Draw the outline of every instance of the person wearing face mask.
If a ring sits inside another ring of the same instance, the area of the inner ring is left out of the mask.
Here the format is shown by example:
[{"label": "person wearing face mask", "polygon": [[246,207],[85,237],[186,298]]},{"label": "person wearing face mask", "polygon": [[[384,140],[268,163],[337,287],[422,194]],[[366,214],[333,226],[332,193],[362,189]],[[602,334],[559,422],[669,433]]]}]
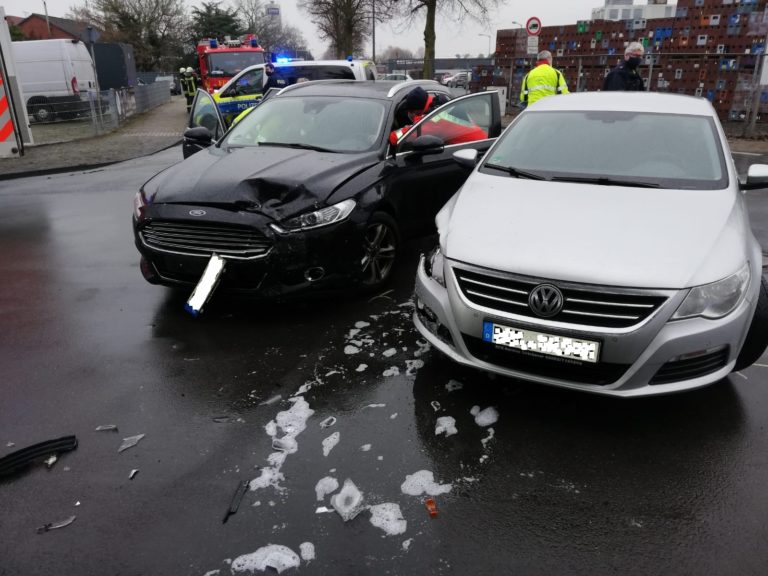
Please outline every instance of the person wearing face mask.
[{"label": "person wearing face mask", "polygon": [[285,81],[279,78],[275,74],[275,66],[271,63],[267,63],[265,67],[265,72],[267,79],[264,89],[265,93],[269,88],[281,88],[285,87]]},{"label": "person wearing face mask", "polygon": [[625,49],[624,60],[606,76],[603,87],[604,91],[644,91],[645,87],[644,80],[639,74],[637,70],[642,60],[644,53],[644,46],[638,42],[631,42]]}]

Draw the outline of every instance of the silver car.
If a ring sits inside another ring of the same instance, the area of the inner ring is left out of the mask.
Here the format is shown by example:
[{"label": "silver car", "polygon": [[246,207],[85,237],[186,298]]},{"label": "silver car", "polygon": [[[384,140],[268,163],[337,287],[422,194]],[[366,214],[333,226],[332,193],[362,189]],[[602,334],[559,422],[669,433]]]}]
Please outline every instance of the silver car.
[{"label": "silver car", "polygon": [[639,396],[675,392],[707,385],[756,362],[768,345],[768,288],[762,274],[762,251],[751,230],[742,190],[768,187],[768,165],[751,165],[746,181],[740,184],[723,130],[711,105],[704,99],[668,94],[602,92],[549,97],[541,100],[520,114],[480,162],[474,149],[454,153],[456,160],[474,169],[463,187],[436,216],[440,245],[421,260],[417,273],[415,325],[434,347],[458,363],[529,381],[614,396]]}]

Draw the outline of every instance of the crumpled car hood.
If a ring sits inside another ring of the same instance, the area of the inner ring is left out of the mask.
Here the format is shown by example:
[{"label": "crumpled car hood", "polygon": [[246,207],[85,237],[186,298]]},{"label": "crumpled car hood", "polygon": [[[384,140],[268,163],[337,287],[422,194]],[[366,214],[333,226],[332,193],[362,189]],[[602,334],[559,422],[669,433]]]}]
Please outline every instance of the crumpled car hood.
[{"label": "crumpled car hood", "polygon": [[357,154],[337,154],[290,148],[263,146],[226,150],[215,148],[200,152],[159,174],[145,184],[144,190],[148,203],[172,203],[218,205],[233,205],[240,203],[277,220],[285,218],[323,204],[334,190],[357,174],[378,163],[376,152]]},{"label": "crumpled car hood", "polygon": [[616,286],[656,288],[682,288],[716,281],[733,273],[746,261],[749,229],[743,204],[732,190],[682,190],[648,189],[548,182],[493,176],[476,172],[437,218],[444,253],[449,258],[492,269],[542,278]]}]

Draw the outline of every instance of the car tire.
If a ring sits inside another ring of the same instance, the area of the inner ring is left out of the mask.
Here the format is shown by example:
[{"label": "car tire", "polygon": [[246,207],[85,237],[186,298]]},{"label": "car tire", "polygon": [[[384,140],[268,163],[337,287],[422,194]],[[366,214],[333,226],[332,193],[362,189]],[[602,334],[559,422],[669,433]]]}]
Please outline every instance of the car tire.
[{"label": "car tire", "polygon": [[733,370],[735,373],[750,366],[760,358],[768,346],[768,283],[765,277],[762,276],[757,305],[744,343],[740,352]]},{"label": "car tire", "polygon": [[36,122],[45,122],[53,120],[55,115],[53,108],[45,98],[32,98],[28,103],[28,113],[33,117]]},{"label": "car tire", "polygon": [[363,237],[362,256],[360,263],[360,271],[361,285],[364,291],[375,290],[387,283],[391,277],[399,256],[400,242],[400,234],[396,223],[392,217],[383,212],[376,212],[372,216],[366,226]]}]

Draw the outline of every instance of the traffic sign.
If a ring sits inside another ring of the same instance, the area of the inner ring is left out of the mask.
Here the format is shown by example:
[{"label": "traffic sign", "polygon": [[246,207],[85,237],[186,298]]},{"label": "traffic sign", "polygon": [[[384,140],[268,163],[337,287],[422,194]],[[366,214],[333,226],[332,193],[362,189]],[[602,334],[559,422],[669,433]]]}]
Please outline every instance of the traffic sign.
[{"label": "traffic sign", "polygon": [[533,36],[538,36],[541,31],[541,20],[537,17],[534,16],[529,18],[526,23],[526,28],[528,35]]},{"label": "traffic sign", "polygon": [[527,55],[537,55],[539,51],[539,36],[527,36]]}]

